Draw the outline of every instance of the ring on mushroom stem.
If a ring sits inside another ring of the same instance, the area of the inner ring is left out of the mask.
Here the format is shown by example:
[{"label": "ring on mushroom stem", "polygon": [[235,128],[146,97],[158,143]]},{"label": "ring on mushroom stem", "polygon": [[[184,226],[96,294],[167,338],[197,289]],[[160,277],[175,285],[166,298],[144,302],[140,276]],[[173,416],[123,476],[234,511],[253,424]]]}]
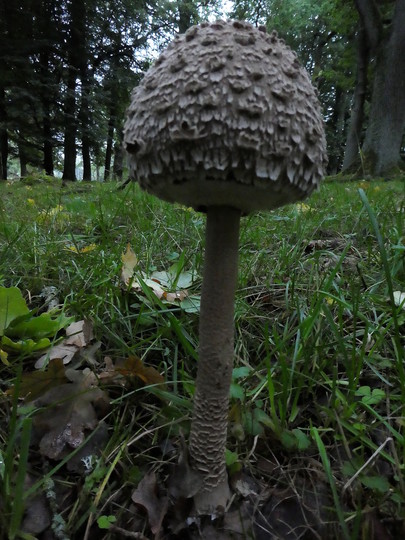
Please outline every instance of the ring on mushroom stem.
[{"label": "ring on mushroom stem", "polygon": [[269,210],[307,197],[317,188],[323,176],[326,163],[326,145],[320,107],[316,92],[307,73],[300,65],[294,52],[273,32],[269,35],[262,26],[258,29],[243,21],[218,21],[194,26],[171,43],[134,90],[124,131],[124,139],[129,155],[130,173],[143,189],[169,202],[177,202],[207,212],[206,250],[201,301],[199,359],[189,446],[191,468],[202,477],[201,486],[194,495],[195,512],[213,514],[224,511],[229,498],[225,458],[230,383],[233,361],[234,299],[237,280],[239,217],[259,210]]}]

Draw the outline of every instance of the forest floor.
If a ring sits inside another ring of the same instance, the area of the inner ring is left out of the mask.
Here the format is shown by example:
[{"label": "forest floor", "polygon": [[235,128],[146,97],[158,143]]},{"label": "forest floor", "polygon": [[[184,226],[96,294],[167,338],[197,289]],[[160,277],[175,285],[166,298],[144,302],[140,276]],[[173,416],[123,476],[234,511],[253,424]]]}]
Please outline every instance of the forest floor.
[{"label": "forest floor", "polygon": [[[161,203],[132,184],[120,190],[116,184],[76,183],[62,187],[60,182],[34,177],[20,181],[0,183],[0,361],[1,376],[0,449],[0,537],[30,539],[197,538],[201,522],[187,518],[186,502],[172,506],[167,499],[166,480],[188,434],[197,360],[199,298],[204,244],[204,216],[186,207]],[[239,279],[235,312],[236,340],[226,460],[235,499],[222,525],[223,538],[294,539],[397,539],[405,537],[405,184],[400,181],[327,182],[307,201],[275,211],[242,218]],[[205,538],[220,538],[219,533],[205,533]]]}]

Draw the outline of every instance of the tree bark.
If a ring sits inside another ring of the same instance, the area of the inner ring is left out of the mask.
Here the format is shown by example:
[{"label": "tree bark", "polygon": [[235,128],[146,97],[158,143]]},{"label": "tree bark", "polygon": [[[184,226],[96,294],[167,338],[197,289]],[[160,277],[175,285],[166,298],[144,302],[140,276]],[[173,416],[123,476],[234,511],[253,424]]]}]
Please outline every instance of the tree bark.
[{"label": "tree bark", "polygon": [[42,91],[43,127],[42,125],[43,145],[43,167],[47,175],[52,176],[54,175],[53,149],[51,110],[51,101],[49,97],[49,79],[48,75],[49,71],[49,51],[47,46],[44,51],[40,54],[40,75],[42,83],[44,87]]},{"label": "tree bark", "polygon": [[0,180],[7,180],[8,168],[7,169],[8,153],[8,134],[6,124],[7,117],[6,113],[5,100],[5,91],[3,87],[0,87]]},{"label": "tree bark", "polygon": [[202,476],[202,487],[194,497],[195,508],[199,514],[216,512],[219,507],[225,508],[229,495],[225,459],[230,385],[233,365],[234,345],[234,301],[238,270],[238,247],[240,211],[232,208],[222,207],[210,207],[207,212],[205,260],[201,301],[199,359],[189,448],[192,468]]},{"label": "tree bark", "polygon": [[64,136],[64,157],[63,180],[72,181],[76,181],[76,99],[76,70],[71,64],[68,69],[68,73],[67,88],[65,102],[64,114],[66,126]]},{"label": "tree bark", "polygon": [[[405,0],[396,0],[390,27],[384,31],[382,20],[376,0],[354,0],[361,20],[358,41],[357,77],[353,103],[352,114],[346,142],[346,148],[342,170],[347,170],[362,164],[368,172],[374,175],[389,175],[401,162],[400,151],[405,125],[405,31]],[[366,97],[370,91],[367,76],[372,59],[375,65],[370,110],[366,131],[364,128],[364,114]],[[365,130],[364,143],[362,141]]]},{"label": "tree bark", "polygon": [[27,176],[27,165],[28,161],[23,147],[20,143],[18,147],[19,152],[20,168],[20,177],[23,178]]},{"label": "tree bark", "polygon": [[358,158],[362,142],[362,134],[364,118],[364,108],[368,87],[368,72],[370,59],[370,55],[374,53],[378,44],[381,28],[377,7],[374,2],[368,3],[368,0],[355,0],[355,4],[359,14],[359,23],[360,25],[357,38],[357,73],[349,126],[342,169],[344,171],[351,167]]},{"label": "tree bark", "polygon": [[335,100],[330,124],[334,135],[329,153],[329,159],[328,170],[331,175],[337,174],[338,170],[340,170],[342,162],[342,155],[344,146],[345,126],[345,119],[347,108],[347,91],[342,89],[339,85],[335,90]]},{"label": "tree bark", "polygon": [[405,0],[396,0],[389,36],[380,43],[377,59],[370,113],[370,117],[363,148],[365,159],[371,163],[374,174],[379,175],[389,175],[394,172],[401,162],[400,152],[405,130]]},{"label": "tree bark", "polygon": [[67,92],[65,102],[65,120],[66,124],[64,150],[65,156],[63,176],[63,180],[76,180],[75,163],[76,165],[76,157],[77,113],[76,108],[77,78],[85,61],[85,46],[84,42],[86,29],[85,26],[86,14],[84,0],[71,0],[69,7],[69,19],[68,60]]},{"label": "tree bark", "polygon": [[89,107],[90,93],[90,84],[86,66],[82,68],[81,80],[82,82],[81,106],[79,114],[80,124],[81,128],[82,146],[83,172],[83,181],[91,181],[91,159],[90,155],[91,143],[91,139],[89,134],[90,126],[90,111]]},{"label": "tree bark", "polygon": [[107,142],[106,147],[105,159],[104,178],[105,182],[109,180],[111,171],[112,153],[114,136],[116,115],[115,109],[113,106],[110,111],[110,116],[108,126]]},{"label": "tree bark", "polygon": [[189,27],[196,23],[198,19],[198,13],[194,4],[191,0],[180,0],[177,2],[178,10],[178,26],[180,34],[185,33]]},{"label": "tree bark", "polygon": [[122,138],[121,136],[114,146],[114,156],[113,169],[114,179],[122,180],[123,172],[124,153],[123,146]]}]

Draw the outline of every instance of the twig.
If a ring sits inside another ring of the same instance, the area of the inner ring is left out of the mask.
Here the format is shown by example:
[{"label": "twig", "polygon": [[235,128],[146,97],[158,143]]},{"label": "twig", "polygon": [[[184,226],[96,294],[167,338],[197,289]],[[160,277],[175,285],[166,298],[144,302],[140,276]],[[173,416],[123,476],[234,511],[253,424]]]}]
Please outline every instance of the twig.
[{"label": "twig", "polygon": [[361,473],[381,452],[388,442],[394,440],[390,437],[386,437],[388,438],[381,444],[364,464],[353,476],[353,477],[349,479],[343,487],[342,492],[343,494],[346,490],[354,481]]}]

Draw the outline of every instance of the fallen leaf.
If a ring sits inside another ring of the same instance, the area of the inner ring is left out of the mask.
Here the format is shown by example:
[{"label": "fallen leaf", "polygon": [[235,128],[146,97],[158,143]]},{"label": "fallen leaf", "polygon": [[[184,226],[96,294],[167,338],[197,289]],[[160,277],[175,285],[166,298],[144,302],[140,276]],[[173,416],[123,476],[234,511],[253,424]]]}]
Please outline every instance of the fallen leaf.
[{"label": "fallen leaf", "polygon": [[[136,255],[128,243],[126,251],[122,256],[121,280],[125,286],[138,293],[145,293],[145,286],[149,288],[155,295],[158,299],[170,304],[179,305],[183,308],[183,302],[189,295],[187,290],[193,283],[195,279],[195,273],[186,271],[179,271],[179,267],[177,263],[172,265],[168,271],[155,271],[149,275],[139,270],[134,276],[134,273],[138,265],[138,261]],[[199,311],[194,308],[187,304],[187,308],[191,311]]]},{"label": "fallen leaf", "polygon": [[48,350],[47,353],[40,357],[35,363],[35,368],[40,369],[49,361],[53,360],[58,359],[62,360],[63,364],[68,364],[73,358],[78,351],[78,348],[73,346],[67,346],[62,343],[59,345],[57,345]]},{"label": "fallen leaf", "polygon": [[168,499],[165,497],[160,498],[158,495],[158,488],[155,473],[151,472],[146,474],[140,482],[137,488],[133,493],[131,498],[134,503],[141,506],[146,510],[150,527],[153,534],[157,535],[161,529],[162,523],[168,508]]},{"label": "fallen leaf", "polygon": [[116,371],[126,377],[134,376],[138,378],[148,385],[159,385],[164,383],[165,381],[164,377],[154,368],[150,366],[145,366],[142,361],[138,358],[134,356],[129,356],[122,367],[116,367]]},{"label": "fallen leaf", "polygon": [[121,259],[123,264],[121,271],[121,279],[123,283],[127,286],[129,285],[130,281],[133,276],[136,265],[137,266],[138,262],[137,258],[129,243],[127,246],[126,252],[122,255]]},{"label": "fallen leaf", "polygon": [[71,362],[75,355],[89,344],[93,338],[93,327],[91,322],[87,320],[82,320],[71,324],[66,329],[66,333],[67,337],[60,343],[52,347],[42,356],[35,362],[35,367],[38,369],[42,368],[48,361],[58,358],[63,360],[63,363],[66,365]]},{"label": "fallen leaf", "polygon": [[[51,525],[51,512],[44,493],[40,492],[32,496],[26,501],[25,506],[24,517],[21,528],[24,533],[37,536],[46,530]],[[35,478],[27,473],[24,483],[25,490],[27,490],[33,486],[35,482]]]},{"label": "fallen leaf", "polygon": [[180,447],[178,463],[172,467],[172,471],[169,477],[168,490],[170,497],[174,500],[182,498],[187,499],[193,497],[199,490],[202,484],[202,478],[200,474],[192,469],[189,462],[189,455],[188,448],[183,436],[180,437]]},{"label": "fallen leaf", "polygon": [[398,291],[394,291],[393,294],[394,298],[394,302],[396,306],[400,306],[401,308],[405,310],[405,292]]},{"label": "fallen leaf", "polygon": [[[31,402],[33,406],[44,410],[33,417],[33,439],[39,446],[40,453],[51,459],[62,459],[72,451],[83,444],[88,434],[95,430],[99,423],[99,417],[96,410],[100,411],[100,416],[104,415],[109,403],[107,395],[99,388],[91,385],[96,379],[88,376],[88,370],[78,371],[75,378],[78,382],[64,384],[50,390]],[[100,446],[100,442],[91,438],[88,442],[89,446],[86,450],[86,455],[96,452]]]},{"label": "fallen leaf", "polygon": [[80,320],[82,321],[75,322],[69,325],[66,329],[66,340],[64,341],[65,345],[74,345],[80,348],[87,346],[93,338],[93,327],[92,323],[88,320]]},{"label": "fallen leaf", "polygon": [[[39,371],[23,374],[19,386],[19,397],[23,398],[27,401],[32,401],[45,393],[49,390],[64,384],[68,381],[67,380],[63,363],[59,358],[51,361],[45,371]],[[14,386],[6,391],[6,395],[12,395],[15,387]]]}]

